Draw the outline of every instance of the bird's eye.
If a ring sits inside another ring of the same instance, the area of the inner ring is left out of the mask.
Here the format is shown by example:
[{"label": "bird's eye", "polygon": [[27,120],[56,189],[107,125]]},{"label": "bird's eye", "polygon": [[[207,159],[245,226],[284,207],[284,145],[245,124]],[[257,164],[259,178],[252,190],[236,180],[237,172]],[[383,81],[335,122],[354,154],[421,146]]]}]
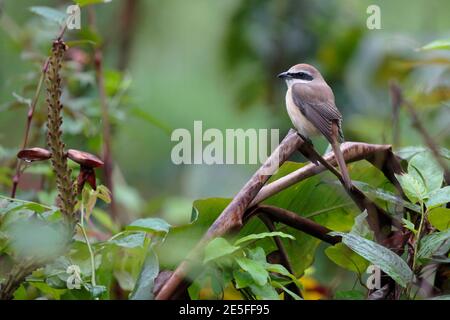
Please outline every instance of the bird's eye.
[{"label": "bird's eye", "polygon": [[305,72],[296,72],[298,73],[293,73],[292,75],[294,78],[308,81],[312,81],[313,79],[313,77],[309,74]]}]

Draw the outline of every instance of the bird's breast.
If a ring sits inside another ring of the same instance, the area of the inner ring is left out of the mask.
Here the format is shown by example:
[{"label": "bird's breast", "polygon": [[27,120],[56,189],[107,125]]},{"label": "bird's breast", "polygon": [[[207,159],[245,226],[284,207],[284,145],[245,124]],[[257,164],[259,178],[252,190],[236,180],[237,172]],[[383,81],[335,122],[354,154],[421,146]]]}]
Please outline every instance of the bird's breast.
[{"label": "bird's breast", "polygon": [[309,137],[317,135],[319,133],[316,127],[308,120],[306,118],[301,112],[299,107],[294,103],[291,92],[291,89],[289,88],[286,94],[286,106],[288,114],[294,126],[298,132],[304,136]]}]

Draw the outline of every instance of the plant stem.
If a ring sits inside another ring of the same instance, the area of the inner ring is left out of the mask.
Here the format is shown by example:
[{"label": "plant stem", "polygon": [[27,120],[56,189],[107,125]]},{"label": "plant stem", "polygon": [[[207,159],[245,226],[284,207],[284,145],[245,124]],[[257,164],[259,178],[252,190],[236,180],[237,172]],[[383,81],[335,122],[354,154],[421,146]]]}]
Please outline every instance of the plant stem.
[{"label": "plant stem", "polygon": [[421,206],[421,216],[419,226],[416,237],[414,247],[414,255],[413,259],[412,270],[415,271],[417,260],[417,256],[418,250],[420,246],[420,240],[424,222],[426,218],[426,213],[427,213],[424,209],[424,204],[421,200],[420,204]]},{"label": "plant stem", "polygon": [[77,224],[82,232],[84,238],[88,248],[90,256],[91,268],[91,282],[92,286],[96,286],[95,266],[95,257],[91,246],[86,232],[84,226],[81,225],[81,223],[77,223]]},{"label": "plant stem", "polygon": [[[22,144],[21,149],[25,149],[27,147],[32,120],[36,107],[38,101],[40,96],[42,85],[45,79],[45,75],[47,71],[49,58],[47,58],[42,68],[41,73],[35,93],[27,114],[27,119],[24,138]],[[21,176],[22,170],[22,162],[20,159],[16,159],[16,170],[12,180],[13,181],[12,186],[11,194],[11,198],[15,198],[16,193],[18,184]]]}]

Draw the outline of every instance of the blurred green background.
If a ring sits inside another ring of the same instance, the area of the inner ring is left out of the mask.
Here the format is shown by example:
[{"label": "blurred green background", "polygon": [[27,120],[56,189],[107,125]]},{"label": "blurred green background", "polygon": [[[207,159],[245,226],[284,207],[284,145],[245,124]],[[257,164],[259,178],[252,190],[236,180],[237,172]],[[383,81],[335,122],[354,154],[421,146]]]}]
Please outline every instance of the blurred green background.
[{"label": "blurred green background", "polygon": [[[110,3],[96,5],[98,32],[105,57],[105,75],[111,109],[117,200],[126,219],[157,214],[176,224],[190,219],[192,200],[207,197],[232,197],[249,178],[257,166],[229,165],[197,165],[177,166],[171,163],[170,152],[175,143],[170,141],[170,132],[177,127],[192,130],[194,120],[203,120],[203,128],[279,128],[281,138],[291,126],[284,105],[285,84],[275,78],[278,73],[297,63],[304,62],[317,66],[334,91],[337,104],[344,116],[344,133],[347,140],[393,144],[392,113],[388,83],[392,80],[399,81],[435,140],[442,146],[449,146],[449,112],[450,86],[448,72],[449,51],[424,52],[416,50],[435,39],[450,39],[450,2],[445,0],[410,1],[326,0],[249,0],[245,1],[177,0],[114,0]],[[13,94],[31,98],[41,64],[58,32],[58,27],[28,10],[30,6],[50,6],[64,11],[70,1],[7,1],[1,1],[0,35],[0,161],[8,168],[23,138],[27,109]],[[68,116],[64,123],[67,145],[99,154],[101,149],[101,122],[97,92],[88,86],[93,77],[92,70],[78,61],[71,66],[72,73],[67,75],[68,89],[62,94]],[[410,126],[410,119],[401,112],[400,123],[400,139],[395,147],[423,144],[421,138]],[[35,145],[44,145],[45,102],[41,99],[35,119]],[[36,189],[35,185],[22,183],[19,197],[51,202],[52,195]],[[367,7],[376,3],[381,9],[381,30],[370,30],[366,27]],[[82,31],[67,31],[67,41],[94,37],[87,26],[87,12],[82,9]],[[0,172],[1,193],[9,194],[11,171]],[[89,47],[80,45],[71,57],[89,52]],[[319,139],[315,143],[322,152],[327,148],[326,142]]]}]

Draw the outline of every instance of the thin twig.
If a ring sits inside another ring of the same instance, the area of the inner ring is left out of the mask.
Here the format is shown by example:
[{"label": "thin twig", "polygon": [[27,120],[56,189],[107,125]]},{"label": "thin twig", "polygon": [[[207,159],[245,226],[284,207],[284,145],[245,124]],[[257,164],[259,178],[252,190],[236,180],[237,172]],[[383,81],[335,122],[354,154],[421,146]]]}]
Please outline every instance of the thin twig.
[{"label": "thin twig", "polygon": [[[22,145],[22,149],[26,148],[28,143],[31,126],[33,117],[35,112],[36,106],[40,96],[42,85],[44,82],[46,74],[48,69],[49,61],[49,57],[47,57],[41,69],[41,73],[35,93],[27,114],[27,119],[26,123],[25,132]],[[16,168],[15,173],[12,179],[12,183],[11,198],[15,198],[17,190],[18,185],[23,171],[22,161],[20,159],[16,159]],[[59,33],[56,39],[61,41],[67,29],[67,25],[65,23]]]}]

